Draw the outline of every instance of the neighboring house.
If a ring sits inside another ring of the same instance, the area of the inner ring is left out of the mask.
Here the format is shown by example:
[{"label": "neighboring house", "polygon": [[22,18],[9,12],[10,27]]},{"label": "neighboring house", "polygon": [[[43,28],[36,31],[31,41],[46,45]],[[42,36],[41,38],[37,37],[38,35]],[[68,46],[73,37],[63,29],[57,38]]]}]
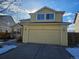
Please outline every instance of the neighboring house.
[{"label": "neighboring house", "polygon": [[11,26],[13,26],[15,23],[12,17],[8,15],[0,15],[0,32],[7,32],[5,31],[10,32],[12,31]]},{"label": "neighboring house", "polygon": [[52,9],[47,7],[44,7],[34,13],[30,13],[31,18],[30,19],[29,21],[25,21],[23,24],[23,42],[26,43],[30,42],[31,43],[35,43],[50,44],[62,45],[67,46],[68,45],[67,32],[67,25],[68,25],[70,24],[66,22],[62,22],[62,17],[64,13],[64,11],[56,11]]},{"label": "neighboring house", "polygon": [[75,25],[74,29],[75,27],[74,31],[76,32],[79,32],[79,13],[77,13],[75,17],[74,23]]},{"label": "neighboring house", "polygon": [[12,26],[12,33],[13,31],[12,35],[17,39],[19,39],[22,35],[22,25],[19,23],[18,23]]},{"label": "neighboring house", "polygon": [[16,23],[16,24],[12,26],[12,31],[18,33],[20,33],[22,28],[22,25],[20,23]]}]

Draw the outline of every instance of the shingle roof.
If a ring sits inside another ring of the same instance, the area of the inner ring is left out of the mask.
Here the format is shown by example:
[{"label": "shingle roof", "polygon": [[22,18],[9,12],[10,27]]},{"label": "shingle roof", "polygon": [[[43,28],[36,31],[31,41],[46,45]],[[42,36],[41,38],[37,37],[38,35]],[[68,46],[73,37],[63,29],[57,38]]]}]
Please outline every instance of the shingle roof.
[{"label": "shingle roof", "polygon": [[9,26],[11,26],[15,24],[15,23],[12,17],[7,15],[0,15],[0,25]]},{"label": "shingle roof", "polygon": [[[64,13],[66,11],[57,11],[49,7],[45,6],[41,8],[35,12],[33,13],[35,13],[41,10],[42,9],[46,8],[56,12],[59,12]],[[30,14],[30,13],[29,12],[29,14]]]}]

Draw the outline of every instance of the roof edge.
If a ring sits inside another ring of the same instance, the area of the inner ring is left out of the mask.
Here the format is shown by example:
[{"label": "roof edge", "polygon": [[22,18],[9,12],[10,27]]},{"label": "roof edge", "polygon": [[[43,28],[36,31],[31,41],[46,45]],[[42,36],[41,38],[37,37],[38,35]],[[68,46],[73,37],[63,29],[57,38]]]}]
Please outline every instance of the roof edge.
[{"label": "roof edge", "polygon": [[74,24],[76,21],[78,13],[76,13],[74,20]]},{"label": "roof edge", "polygon": [[[49,7],[45,6],[41,8],[34,12],[35,13],[39,11],[44,8],[47,8],[56,12],[60,12],[64,14],[66,12],[64,11],[57,11]],[[31,14],[33,13],[28,13]]]}]

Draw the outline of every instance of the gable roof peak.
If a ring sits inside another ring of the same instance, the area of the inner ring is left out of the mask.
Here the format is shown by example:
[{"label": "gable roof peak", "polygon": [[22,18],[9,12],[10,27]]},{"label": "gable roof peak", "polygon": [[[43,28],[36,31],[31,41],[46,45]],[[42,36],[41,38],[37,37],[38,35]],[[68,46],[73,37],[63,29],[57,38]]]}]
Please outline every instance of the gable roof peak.
[{"label": "gable roof peak", "polygon": [[49,9],[55,11],[55,10],[46,6],[45,6],[41,8],[35,12],[33,13],[35,13],[41,10],[47,8],[45,9]]},{"label": "gable roof peak", "polygon": [[66,12],[64,11],[57,11],[54,9],[47,6],[45,6],[41,8],[35,12],[34,13],[38,12],[43,9],[45,9],[43,8],[49,9],[56,12],[60,12],[64,14]]},{"label": "gable roof peak", "polygon": [[45,8],[50,9],[55,11],[55,10],[47,6],[42,7],[41,9]]}]

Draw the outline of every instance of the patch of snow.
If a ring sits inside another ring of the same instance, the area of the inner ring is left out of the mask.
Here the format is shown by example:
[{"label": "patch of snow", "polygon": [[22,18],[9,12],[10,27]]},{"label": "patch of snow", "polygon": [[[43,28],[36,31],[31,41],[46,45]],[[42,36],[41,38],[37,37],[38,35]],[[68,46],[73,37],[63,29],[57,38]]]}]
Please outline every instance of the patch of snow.
[{"label": "patch of snow", "polygon": [[79,48],[66,48],[66,49],[71,55],[75,57],[75,59],[79,59]]},{"label": "patch of snow", "polygon": [[5,45],[1,48],[0,49],[0,54],[2,54],[12,49],[18,47],[15,45]]}]

